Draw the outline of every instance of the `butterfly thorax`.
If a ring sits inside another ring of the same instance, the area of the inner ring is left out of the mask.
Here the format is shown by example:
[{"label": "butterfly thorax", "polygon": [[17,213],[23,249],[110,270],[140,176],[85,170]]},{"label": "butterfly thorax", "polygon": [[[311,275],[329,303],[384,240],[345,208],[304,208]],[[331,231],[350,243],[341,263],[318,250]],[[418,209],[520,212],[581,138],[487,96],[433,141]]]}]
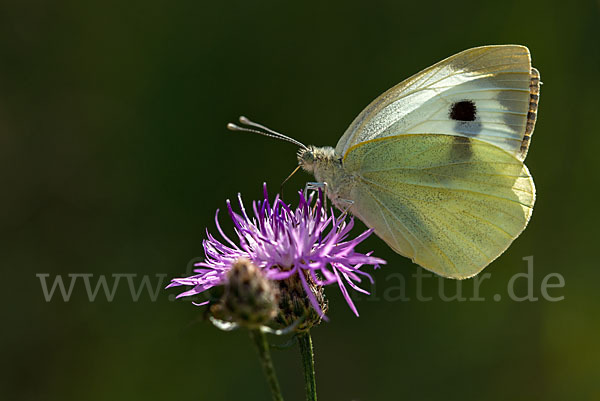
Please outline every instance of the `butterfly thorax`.
[{"label": "butterfly thorax", "polygon": [[336,154],[334,148],[330,147],[320,147],[310,146],[305,149],[301,149],[298,153],[298,163],[305,171],[314,174],[316,181],[327,184],[327,188],[326,192],[328,196],[337,207],[346,209],[348,205],[347,201],[351,199],[350,193],[354,185],[355,180],[344,170],[342,163],[342,157]]}]

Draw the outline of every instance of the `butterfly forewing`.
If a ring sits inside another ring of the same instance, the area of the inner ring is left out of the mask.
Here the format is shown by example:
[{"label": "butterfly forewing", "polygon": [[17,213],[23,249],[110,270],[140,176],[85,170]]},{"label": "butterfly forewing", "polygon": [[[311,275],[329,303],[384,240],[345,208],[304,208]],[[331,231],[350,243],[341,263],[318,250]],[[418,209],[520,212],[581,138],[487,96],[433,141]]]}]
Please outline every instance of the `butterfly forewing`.
[{"label": "butterfly forewing", "polygon": [[376,99],[355,119],[337,144],[336,153],[344,156],[352,146],[371,140],[401,134],[434,134],[460,136],[477,139],[501,148],[521,159],[525,157],[522,147],[530,115],[532,72],[529,50],[525,47],[513,45],[487,46],[466,50],[436,64],[399,84]]}]

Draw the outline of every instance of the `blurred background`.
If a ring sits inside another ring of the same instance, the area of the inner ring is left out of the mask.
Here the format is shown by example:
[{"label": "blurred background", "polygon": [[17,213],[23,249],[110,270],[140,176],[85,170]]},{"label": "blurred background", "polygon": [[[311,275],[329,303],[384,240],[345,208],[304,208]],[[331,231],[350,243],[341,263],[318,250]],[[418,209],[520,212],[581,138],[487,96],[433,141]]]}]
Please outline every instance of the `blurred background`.
[{"label": "blurred background", "polygon": [[[337,288],[327,288],[331,321],[313,330],[319,395],[321,400],[599,400],[599,270],[592,251],[597,248],[597,176],[600,11],[597,1],[407,2],[337,2],[67,1],[4,1],[0,13],[0,89],[0,265],[3,271],[0,396],[8,400],[267,400],[270,395],[246,331],[221,332],[202,319],[203,309],[172,298],[179,290],[162,290],[170,278],[184,275],[190,259],[201,256],[205,228],[215,233],[214,212],[240,191],[248,202],[260,196],[263,180],[273,192],[296,165],[294,145],[262,137],[226,131],[225,125],[243,114],[308,144],[334,146],[352,119],[376,96],[407,77],[456,52],[478,45],[516,43],[528,46],[543,81],[539,118],[527,161],[539,195],[529,227],[502,256],[484,271],[492,275],[480,284],[479,296],[486,301],[445,301],[439,294],[442,283],[447,296],[458,293],[455,281],[411,277],[420,269],[373,236],[358,248],[389,260],[388,266],[374,272],[373,297],[354,297],[361,317],[354,317]],[[47,302],[42,286],[62,277],[68,290],[71,274],[88,274],[93,289],[102,274],[113,284],[115,274],[127,274],[136,289],[146,277],[152,291],[142,289],[136,302],[123,277],[111,302],[101,289],[92,303],[79,276],[67,303],[57,290]],[[300,354],[293,348],[273,352],[286,401],[304,399]],[[537,302],[510,300],[506,293],[511,277],[526,270],[528,256],[533,256],[533,277],[514,281],[515,294],[525,296],[530,285]],[[548,291],[558,302],[542,299],[541,284],[549,273],[560,273],[566,285]],[[293,193],[312,177],[300,172],[286,186],[288,202],[296,202]],[[462,283],[463,297],[474,297],[472,280]],[[430,301],[418,301],[419,292]]]}]

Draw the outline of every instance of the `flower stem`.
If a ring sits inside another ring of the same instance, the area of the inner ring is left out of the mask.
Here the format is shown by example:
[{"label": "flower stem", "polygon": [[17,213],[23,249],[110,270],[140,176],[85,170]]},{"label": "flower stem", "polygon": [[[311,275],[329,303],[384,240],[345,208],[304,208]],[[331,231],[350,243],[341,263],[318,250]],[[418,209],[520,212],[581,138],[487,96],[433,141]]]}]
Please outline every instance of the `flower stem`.
[{"label": "flower stem", "polygon": [[302,332],[297,335],[298,342],[302,358],[304,371],[306,398],[307,401],[317,401],[316,384],[314,362],[314,357],[312,339],[309,331],[305,332]]},{"label": "flower stem", "polygon": [[250,330],[250,335],[256,346],[263,369],[272,394],[273,401],[283,401],[283,398],[279,384],[271,357],[269,346],[265,334],[256,328],[255,330]]}]

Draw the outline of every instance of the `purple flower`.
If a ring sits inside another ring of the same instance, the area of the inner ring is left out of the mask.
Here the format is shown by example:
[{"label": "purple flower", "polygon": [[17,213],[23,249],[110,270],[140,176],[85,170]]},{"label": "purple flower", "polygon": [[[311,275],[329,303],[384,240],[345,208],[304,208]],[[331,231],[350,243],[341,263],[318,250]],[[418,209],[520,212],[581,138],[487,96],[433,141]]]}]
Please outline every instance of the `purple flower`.
[{"label": "purple flower", "polygon": [[[371,234],[373,230],[368,230],[352,240],[347,238],[354,224],[353,217],[346,221],[346,214],[335,217],[332,209],[329,214],[323,204],[323,197],[321,192],[311,207],[312,197],[307,200],[300,191],[298,208],[293,209],[277,196],[272,204],[269,203],[266,185],[264,185],[264,199],[253,203],[253,216],[249,216],[244,206],[240,195],[238,194],[240,214],[233,211],[229,199],[226,204],[238,238],[237,244],[225,235],[218,221],[218,209],[215,217],[216,227],[224,241],[218,240],[207,231],[207,239],[203,241],[205,260],[196,264],[195,275],[190,277],[173,279],[167,288],[184,285],[194,287],[178,295],[178,298],[199,294],[211,288],[225,283],[227,273],[235,262],[241,258],[246,258],[259,267],[266,278],[275,281],[284,280],[297,275],[313,308],[322,316],[323,312],[307,280],[308,274],[316,285],[321,286],[337,283],[350,308],[358,316],[357,310],[348,292],[347,286],[362,293],[370,294],[357,285],[363,276],[373,282],[370,275],[360,270],[363,265],[373,265],[386,264],[384,260],[365,254],[357,253],[354,248]],[[197,305],[205,305],[208,301]]]}]

